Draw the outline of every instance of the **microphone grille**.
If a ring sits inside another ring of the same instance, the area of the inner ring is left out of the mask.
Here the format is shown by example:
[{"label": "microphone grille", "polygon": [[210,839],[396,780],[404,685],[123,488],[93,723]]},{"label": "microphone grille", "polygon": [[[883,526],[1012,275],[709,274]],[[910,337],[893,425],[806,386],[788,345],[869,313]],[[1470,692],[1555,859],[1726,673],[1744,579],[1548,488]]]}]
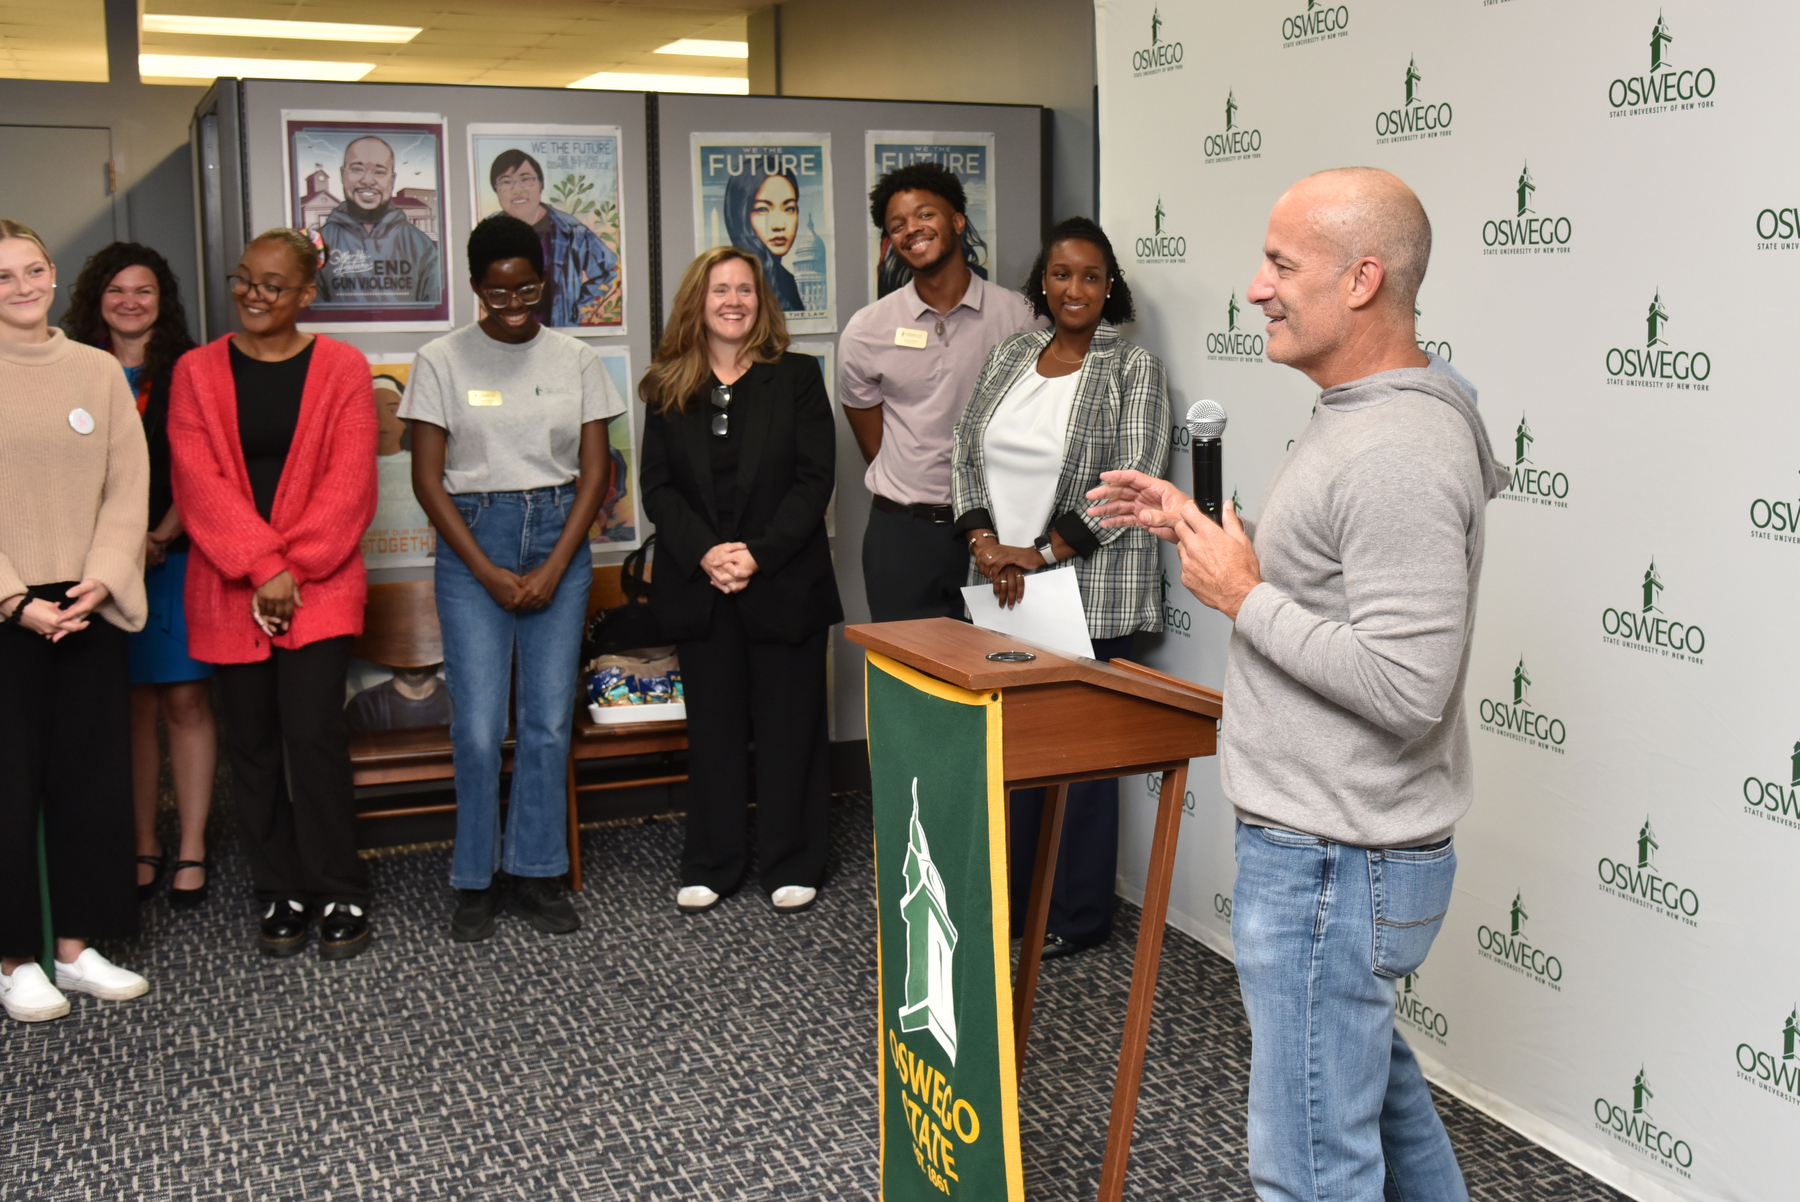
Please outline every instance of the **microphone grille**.
[{"label": "microphone grille", "polygon": [[1216,439],[1221,437],[1227,425],[1227,413],[1221,404],[1209,399],[1202,399],[1192,404],[1186,415],[1185,424],[1191,436],[1196,439]]}]

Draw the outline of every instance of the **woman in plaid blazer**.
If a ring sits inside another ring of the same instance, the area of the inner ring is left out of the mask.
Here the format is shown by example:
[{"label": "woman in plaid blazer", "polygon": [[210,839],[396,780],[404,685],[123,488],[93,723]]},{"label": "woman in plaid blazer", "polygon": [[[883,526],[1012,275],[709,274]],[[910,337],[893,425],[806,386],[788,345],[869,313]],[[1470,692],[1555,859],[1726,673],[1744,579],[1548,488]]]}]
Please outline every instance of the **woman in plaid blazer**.
[{"label": "woman in plaid blazer", "polygon": [[[1154,474],[1166,471],[1170,442],[1170,408],[1164,367],[1157,357],[1119,335],[1115,324],[1133,320],[1132,301],[1109,240],[1097,223],[1073,217],[1051,231],[1024,290],[1036,314],[1054,321],[1054,328],[1015,335],[991,350],[954,435],[952,504],[971,555],[970,583],[990,582],[1003,606],[1022,599],[1029,573],[1074,569],[1097,659],[1128,655],[1135,632],[1164,629],[1156,539],[1141,528],[1104,528],[1087,514],[1087,494],[1104,471],[1132,468]],[[1118,782],[1111,780],[1070,786],[1044,956],[1068,955],[1110,937],[1118,834]],[[1044,790],[1014,793],[1012,904],[1016,934],[1029,890]]]}]

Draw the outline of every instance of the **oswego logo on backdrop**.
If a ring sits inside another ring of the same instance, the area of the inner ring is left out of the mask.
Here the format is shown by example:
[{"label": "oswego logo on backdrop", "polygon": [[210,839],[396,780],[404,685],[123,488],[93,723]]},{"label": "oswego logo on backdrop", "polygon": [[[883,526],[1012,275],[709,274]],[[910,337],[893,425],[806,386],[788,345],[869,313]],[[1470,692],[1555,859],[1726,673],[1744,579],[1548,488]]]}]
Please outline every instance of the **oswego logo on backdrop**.
[{"label": "oswego logo on backdrop", "polygon": [[1649,38],[1649,70],[1645,74],[1612,79],[1608,86],[1608,103],[1613,118],[1712,108],[1716,77],[1712,67],[1682,68],[1677,66],[1670,52],[1675,35],[1660,9]]},{"label": "oswego logo on backdrop", "polygon": [[1420,973],[1415,972],[1396,982],[1396,1017],[1441,1046],[1447,1046],[1449,1023],[1445,1015],[1424,1001],[1416,990]]},{"label": "oswego logo on backdrop", "polygon": [[1746,814],[1753,814],[1791,829],[1800,830],[1800,741],[1795,741],[1790,769],[1778,773],[1774,779],[1764,780],[1754,775],[1746,777],[1741,788]]},{"label": "oswego logo on backdrop", "polygon": [[[1166,566],[1161,572],[1159,584],[1161,603],[1164,610],[1165,632],[1185,638],[1191,638],[1193,621],[1191,613],[1185,609],[1170,603],[1171,582]],[[1185,427],[1177,427],[1185,434]]]},{"label": "oswego logo on backdrop", "polygon": [[1179,264],[1185,262],[1186,245],[1185,237],[1166,232],[1165,225],[1166,214],[1161,197],[1158,196],[1153,214],[1153,234],[1148,237],[1137,237],[1134,246],[1137,261],[1141,264]]},{"label": "oswego logo on backdrop", "polygon": [[1749,1042],[1740,1043],[1735,1050],[1736,1068],[1739,1079],[1795,1105],[1800,1105],[1800,1007],[1795,1007],[1782,1024],[1777,1051],[1764,1051]]},{"label": "oswego logo on backdrop", "polygon": [[1163,22],[1159,9],[1153,9],[1150,27],[1150,43],[1147,47],[1134,51],[1132,55],[1132,66],[1134,77],[1143,77],[1182,69],[1183,47],[1181,41],[1167,42],[1162,39]]},{"label": "oswego logo on backdrop", "polygon": [[1655,863],[1656,852],[1660,849],[1648,814],[1637,834],[1634,867],[1631,855],[1618,860],[1603,856],[1596,862],[1600,892],[1659,913],[1693,927],[1700,908],[1699,894],[1665,877]]},{"label": "oswego logo on backdrop", "polygon": [[1243,310],[1236,299],[1234,290],[1225,310],[1225,329],[1206,334],[1207,359],[1214,361],[1239,362],[1247,363],[1264,362],[1264,337],[1259,333],[1239,329],[1239,317]]},{"label": "oswego logo on backdrop", "polygon": [[1307,0],[1305,10],[1283,19],[1281,30],[1284,49],[1347,37],[1350,21],[1350,8],[1344,4],[1333,4],[1328,0]]},{"label": "oswego logo on backdrop", "polygon": [[1514,433],[1514,460],[1510,482],[1498,495],[1501,499],[1567,509],[1570,485],[1567,475],[1563,472],[1537,467],[1532,457],[1535,441],[1526,416],[1522,414]]},{"label": "oswego logo on backdrop", "polygon": [[1800,544],[1800,497],[1793,500],[1760,497],[1753,500],[1750,506],[1751,538]]},{"label": "oswego logo on backdrop", "polygon": [[1707,352],[1673,348],[1667,334],[1672,319],[1658,288],[1646,311],[1644,345],[1610,348],[1605,355],[1606,381],[1608,385],[1702,391],[1708,391],[1712,362]]},{"label": "oswego logo on backdrop", "polygon": [[1563,977],[1563,967],[1559,958],[1533,945],[1523,926],[1530,916],[1525,909],[1521,891],[1514,896],[1507,921],[1497,928],[1481,925],[1477,932],[1478,951],[1482,958],[1501,965],[1557,992],[1561,992],[1560,983]]},{"label": "oswego logo on backdrop", "polygon": [[1422,316],[1422,311],[1416,302],[1414,306],[1415,326],[1415,341],[1419,348],[1426,353],[1436,354],[1447,362],[1453,361],[1453,349],[1449,341],[1428,339],[1417,333],[1417,322]]},{"label": "oswego logo on backdrop", "polygon": [[1447,102],[1430,103],[1423,100],[1418,87],[1423,77],[1417,69],[1416,58],[1410,59],[1404,75],[1404,101],[1400,107],[1376,113],[1374,121],[1377,145],[1405,142],[1427,138],[1450,137],[1453,114],[1452,106]]},{"label": "oswego logo on backdrop", "polygon": [[1529,699],[1531,678],[1522,656],[1512,674],[1512,689],[1510,702],[1503,697],[1482,699],[1477,707],[1481,731],[1506,737],[1536,748],[1560,755],[1565,753],[1566,727],[1562,720],[1536,711]]},{"label": "oswego logo on backdrop", "polygon": [[1655,1097],[1645,1068],[1640,1067],[1630,1089],[1630,1105],[1616,1103],[1602,1096],[1595,1099],[1593,1107],[1597,1128],[1684,1178],[1689,1178],[1694,1159],[1692,1148],[1686,1141],[1663,1129],[1651,1113],[1650,1103]]},{"label": "oswego logo on backdrop", "polygon": [[1800,249],[1800,207],[1790,206],[1783,208],[1766,208],[1758,211],[1756,218],[1757,251]]},{"label": "oswego logo on backdrop", "polygon": [[1511,217],[1488,219],[1481,228],[1485,255],[1567,254],[1571,252],[1572,222],[1565,216],[1541,216],[1533,206],[1537,186],[1527,162],[1521,169],[1514,188],[1516,211]]},{"label": "oswego logo on backdrop", "polygon": [[1658,603],[1664,585],[1653,557],[1642,578],[1642,605],[1618,609],[1606,608],[1602,615],[1603,642],[1609,645],[1626,647],[1700,665],[1706,644],[1705,631],[1697,625],[1667,618]]},{"label": "oswego logo on backdrop", "polygon": [[[1163,773],[1151,773],[1144,776],[1148,796],[1153,799],[1159,799],[1163,780]],[[1185,791],[1182,806],[1183,817],[1192,817],[1195,811],[1195,796],[1191,789]]]},{"label": "oswego logo on backdrop", "polygon": [[1220,163],[1261,158],[1262,136],[1260,129],[1242,127],[1238,122],[1238,105],[1233,91],[1229,90],[1224,106],[1225,123],[1223,132],[1206,135],[1203,140],[1203,158],[1206,163]]}]

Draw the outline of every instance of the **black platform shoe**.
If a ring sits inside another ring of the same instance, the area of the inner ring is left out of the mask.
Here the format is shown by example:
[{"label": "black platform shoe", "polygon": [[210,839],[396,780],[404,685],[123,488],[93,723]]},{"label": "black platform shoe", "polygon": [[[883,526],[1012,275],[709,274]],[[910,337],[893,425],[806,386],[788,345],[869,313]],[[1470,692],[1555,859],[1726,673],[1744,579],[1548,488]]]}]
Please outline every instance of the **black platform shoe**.
[{"label": "black platform shoe", "polygon": [[310,915],[303,903],[294,899],[267,903],[261,919],[259,931],[259,945],[265,954],[276,957],[294,956],[303,949],[308,937]]},{"label": "black platform shoe", "polygon": [[[210,867],[207,861],[176,860],[169,890],[170,906],[175,909],[192,909],[202,904],[208,896],[210,884]],[[205,872],[205,878],[200,886],[194,889],[186,889],[176,888],[172,881],[186,868],[198,868]]]},{"label": "black platform shoe", "polygon": [[329,903],[322,909],[320,919],[320,958],[326,960],[342,960],[352,958],[366,949],[371,939],[370,924],[362,906],[344,903]]}]

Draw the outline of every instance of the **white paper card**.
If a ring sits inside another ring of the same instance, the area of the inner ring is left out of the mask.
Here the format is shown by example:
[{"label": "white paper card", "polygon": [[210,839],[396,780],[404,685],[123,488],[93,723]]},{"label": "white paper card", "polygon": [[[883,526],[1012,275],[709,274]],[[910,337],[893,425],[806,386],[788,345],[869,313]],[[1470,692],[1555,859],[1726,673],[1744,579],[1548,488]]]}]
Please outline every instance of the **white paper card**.
[{"label": "white paper card", "polygon": [[989,583],[965,587],[961,590],[975,626],[1024,640],[1068,654],[1093,658],[1094,650],[1087,628],[1076,572],[1072,567],[1028,576],[1023,597],[1013,609],[1001,608]]}]

